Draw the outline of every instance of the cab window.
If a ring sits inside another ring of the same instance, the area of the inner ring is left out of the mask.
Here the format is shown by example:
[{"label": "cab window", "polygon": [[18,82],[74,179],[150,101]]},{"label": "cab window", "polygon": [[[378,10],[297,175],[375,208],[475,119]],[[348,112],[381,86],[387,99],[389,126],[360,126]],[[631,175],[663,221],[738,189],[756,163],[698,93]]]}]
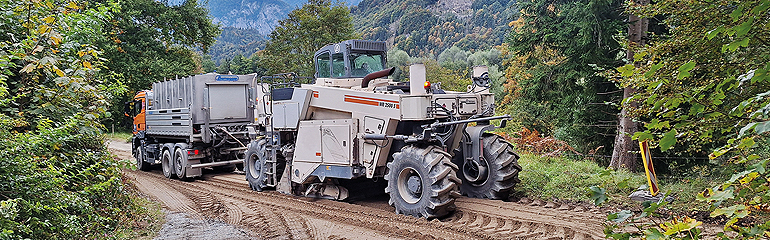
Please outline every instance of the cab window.
[{"label": "cab window", "polygon": [[330,72],[330,63],[329,65],[330,59],[330,54],[327,52],[318,55],[316,61],[318,69],[316,70],[318,73],[318,77],[321,78],[327,78],[331,77]]},{"label": "cab window", "polygon": [[345,75],[345,68],[344,55],[341,53],[337,53],[332,55],[332,77],[338,78],[339,77],[344,77]]},{"label": "cab window", "polygon": [[383,63],[383,55],[379,54],[355,53],[351,53],[349,57],[350,57],[350,65],[353,69],[352,70],[352,77],[363,77],[370,73],[382,70],[383,68],[382,61]]}]

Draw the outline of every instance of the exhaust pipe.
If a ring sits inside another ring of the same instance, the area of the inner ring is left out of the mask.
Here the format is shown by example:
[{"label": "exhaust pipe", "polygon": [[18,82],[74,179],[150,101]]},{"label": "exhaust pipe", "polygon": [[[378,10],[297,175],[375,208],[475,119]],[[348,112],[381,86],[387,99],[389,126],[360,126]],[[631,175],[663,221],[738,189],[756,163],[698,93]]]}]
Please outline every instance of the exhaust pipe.
[{"label": "exhaust pipe", "polygon": [[377,78],[380,78],[389,76],[393,74],[395,70],[395,67],[391,67],[393,68],[386,69],[368,74],[363,79],[361,87],[363,88],[367,88],[369,84],[370,81]]}]

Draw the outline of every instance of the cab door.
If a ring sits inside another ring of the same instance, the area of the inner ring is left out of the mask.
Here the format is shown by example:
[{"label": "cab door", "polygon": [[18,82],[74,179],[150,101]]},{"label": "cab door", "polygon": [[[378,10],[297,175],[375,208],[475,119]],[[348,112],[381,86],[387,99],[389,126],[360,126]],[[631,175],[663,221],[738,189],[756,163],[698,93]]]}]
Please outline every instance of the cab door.
[{"label": "cab door", "polygon": [[145,113],[146,105],[146,97],[144,92],[140,92],[134,97],[133,101],[126,102],[124,113],[127,116],[133,118],[133,131],[132,129],[133,134],[137,134],[140,131],[145,131],[146,127]]}]

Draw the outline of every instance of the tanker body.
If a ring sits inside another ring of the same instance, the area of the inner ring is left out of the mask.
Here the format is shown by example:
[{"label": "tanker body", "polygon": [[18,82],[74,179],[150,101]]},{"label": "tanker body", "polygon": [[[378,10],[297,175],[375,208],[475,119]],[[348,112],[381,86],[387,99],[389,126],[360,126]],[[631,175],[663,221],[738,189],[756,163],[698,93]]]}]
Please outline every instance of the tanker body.
[{"label": "tanker body", "polygon": [[203,168],[218,168],[225,171],[231,171],[243,163],[243,155],[249,142],[249,138],[246,128],[253,120],[253,107],[254,103],[250,102],[250,90],[254,75],[223,75],[210,73],[154,83],[151,90],[139,91],[131,102],[126,102],[126,115],[133,117],[132,153],[136,160],[137,169],[148,171],[152,165],[161,164],[165,177],[185,179],[201,176]]}]

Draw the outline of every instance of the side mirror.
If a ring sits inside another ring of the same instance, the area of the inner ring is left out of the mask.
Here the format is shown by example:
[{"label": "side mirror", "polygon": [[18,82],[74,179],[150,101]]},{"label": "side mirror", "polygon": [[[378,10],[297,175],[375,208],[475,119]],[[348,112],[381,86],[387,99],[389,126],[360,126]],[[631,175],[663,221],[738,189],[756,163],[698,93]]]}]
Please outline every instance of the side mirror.
[{"label": "side mirror", "polygon": [[130,101],[124,103],[124,115],[127,117],[131,117],[133,116],[129,113],[132,113],[133,103],[134,102]]}]

